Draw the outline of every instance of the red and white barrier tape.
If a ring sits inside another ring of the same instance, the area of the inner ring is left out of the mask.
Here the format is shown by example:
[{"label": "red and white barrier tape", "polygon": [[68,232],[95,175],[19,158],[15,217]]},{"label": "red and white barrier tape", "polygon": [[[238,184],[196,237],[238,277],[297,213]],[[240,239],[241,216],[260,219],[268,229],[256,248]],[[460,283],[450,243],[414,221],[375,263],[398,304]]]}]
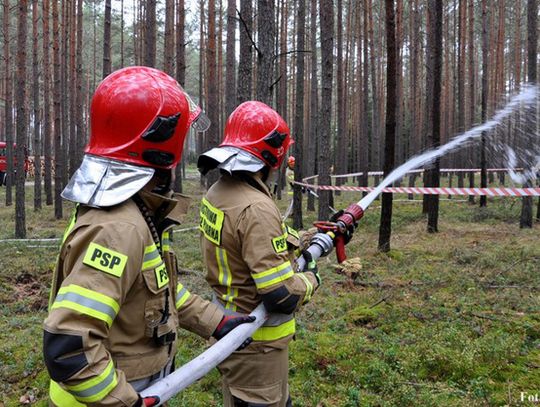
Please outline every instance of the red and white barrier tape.
[{"label": "red and white barrier tape", "polygon": [[[388,187],[383,189],[383,192],[410,194],[448,195],[475,196],[526,196],[540,196],[540,188],[508,188],[504,187],[494,188],[458,188],[440,187],[436,188],[432,187]],[[303,183],[295,183],[308,188],[321,190],[344,191],[369,192],[375,189],[375,187],[338,186],[328,186],[314,185]]]},{"label": "red and white barrier tape", "polygon": [[[439,170],[442,173],[466,173],[473,172],[478,173],[482,170],[477,168],[471,169],[460,169],[444,168]],[[523,168],[513,168],[515,169],[507,168],[489,168],[486,172],[508,172],[509,170],[518,171],[523,171]],[[331,178],[340,178],[355,177],[363,175],[363,172],[359,172],[357,173],[353,173],[337,175],[330,175]],[[384,172],[380,171],[369,171],[368,174],[370,176],[382,176]],[[419,173],[423,173],[425,169],[418,169],[407,172],[407,174]],[[304,178],[304,181],[315,179],[319,176],[318,175],[315,175]]]}]

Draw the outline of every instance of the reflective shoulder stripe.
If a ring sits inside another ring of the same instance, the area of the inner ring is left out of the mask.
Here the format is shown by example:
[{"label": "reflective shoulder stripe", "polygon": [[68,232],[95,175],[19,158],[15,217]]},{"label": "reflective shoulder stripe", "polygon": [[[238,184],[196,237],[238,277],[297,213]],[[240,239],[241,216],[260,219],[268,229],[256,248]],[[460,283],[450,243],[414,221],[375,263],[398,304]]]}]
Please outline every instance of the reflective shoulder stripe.
[{"label": "reflective shoulder stripe", "polygon": [[67,391],[73,395],[78,401],[89,403],[100,401],[108,395],[116,386],[118,382],[112,359],[101,374],[79,384],[74,386],[66,386]]},{"label": "reflective shoulder stripe", "polygon": [[70,221],[64,232],[63,238],[62,239],[62,243],[64,243],[66,239],[69,234],[73,229],[77,219],[78,205],[79,207],[78,203],[73,210],[71,217],[70,216]]},{"label": "reflective shoulder stripe", "polygon": [[305,303],[309,302],[312,296],[313,292],[314,289],[312,284],[306,276],[302,273],[297,273],[298,276],[303,280],[306,285],[306,293],[304,299],[304,303]]},{"label": "reflective shoulder stripe", "polygon": [[270,269],[263,272],[257,273],[252,273],[251,275],[258,289],[262,289],[272,285],[276,284],[289,278],[294,275],[294,272],[291,265],[290,260],[278,266]]},{"label": "reflective shoulder stripe", "polygon": [[103,321],[110,327],[120,308],[119,304],[112,298],[98,292],[73,284],[63,287],[61,287],[51,309],[52,310],[59,308],[67,308]]},{"label": "reflective shoulder stripe", "polygon": [[298,232],[294,229],[291,227],[287,225],[285,225],[286,232],[290,235],[298,239],[300,238]]},{"label": "reflective shoulder stripe", "polygon": [[188,299],[191,295],[189,291],[180,283],[178,283],[177,287],[177,291],[175,299],[176,299],[176,308],[178,309],[184,305],[184,304]]},{"label": "reflective shoulder stripe", "polygon": [[83,407],[86,405],[79,402],[75,398],[75,397],[66,391],[57,383],[51,380],[49,388],[49,396],[53,404],[58,407]]},{"label": "reflective shoulder stripe", "polygon": [[146,247],[144,253],[142,268],[144,270],[154,268],[158,266],[163,262],[158,249],[154,242],[151,245]]},{"label": "reflective shoulder stripe", "polygon": [[170,237],[170,232],[171,231],[167,230],[163,232],[162,237],[162,248],[163,252],[170,251],[171,242]]},{"label": "reflective shoulder stripe", "polygon": [[295,318],[278,326],[264,326],[255,331],[252,337],[254,341],[272,341],[280,339],[295,333]]}]

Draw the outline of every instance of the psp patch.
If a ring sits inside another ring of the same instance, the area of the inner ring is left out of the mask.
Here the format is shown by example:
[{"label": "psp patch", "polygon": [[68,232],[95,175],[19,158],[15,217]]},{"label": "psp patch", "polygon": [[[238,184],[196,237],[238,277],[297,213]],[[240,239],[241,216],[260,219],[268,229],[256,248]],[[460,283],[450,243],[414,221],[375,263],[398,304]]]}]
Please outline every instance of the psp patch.
[{"label": "psp patch", "polygon": [[127,263],[128,256],[100,245],[93,242],[89,246],[83,260],[83,264],[117,277],[121,277]]},{"label": "psp patch", "polygon": [[158,289],[160,289],[164,286],[169,283],[169,277],[166,268],[165,264],[162,263],[161,265],[154,270],[156,278],[156,281]]},{"label": "psp patch", "polygon": [[276,253],[280,253],[286,251],[287,249],[287,235],[286,233],[282,235],[272,239],[272,244],[274,249]]}]

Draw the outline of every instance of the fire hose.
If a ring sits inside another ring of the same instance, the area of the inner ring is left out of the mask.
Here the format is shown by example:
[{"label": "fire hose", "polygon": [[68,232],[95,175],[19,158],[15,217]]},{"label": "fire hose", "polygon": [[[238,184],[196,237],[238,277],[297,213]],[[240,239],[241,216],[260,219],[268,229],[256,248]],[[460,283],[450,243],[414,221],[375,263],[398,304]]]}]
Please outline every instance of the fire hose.
[{"label": "fire hose", "polygon": [[[168,376],[152,385],[140,393],[142,397],[158,396],[160,405],[205,375],[230,355],[235,350],[265,322],[268,317],[268,313],[262,303],[249,315],[257,317],[254,322],[240,325],[196,358],[192,360]],[[336,247],[336,255],[339,262],[343,262],[346,258],[345,248],[347,232],[352,232],[363,215],[365,210],[377,196],[379,192],[373,191],[357,203],[349,205],[345,210],[337,214],[335,222],[316,222],[315,225],[319,231],[312,239],[307,250],[314,260],[329,254],[334,246]],[[296,259],[296,270],[303,270],[306,262],[302,255]]]}]

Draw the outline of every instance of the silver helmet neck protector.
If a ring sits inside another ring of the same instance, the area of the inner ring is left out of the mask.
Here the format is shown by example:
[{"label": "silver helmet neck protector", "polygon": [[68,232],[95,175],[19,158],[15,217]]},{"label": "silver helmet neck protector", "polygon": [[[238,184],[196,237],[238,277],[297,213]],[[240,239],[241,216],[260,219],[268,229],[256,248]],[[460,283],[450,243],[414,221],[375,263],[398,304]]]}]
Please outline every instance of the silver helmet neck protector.
[{"label": "silver helmet neck protector", "polygon": [[215,147],[199,156],[198,165],[199,170],[204,176],[208,171],[216,168],[221,169],[230,173],[234,171],[245,171],[255,173],[262,169],[266,165],[263,161],[251,154],[241,149],[231,146]]},{"label": "silver helmet neck protector", "polygon": [[86,154],[79,168],[74,174],[61,194],[63,198],[73,202],[95,207],[109,207],[125,201],[134,195],[146,185],[154,175],[155,171],[153,168],[138,166],[123,162]]}]

